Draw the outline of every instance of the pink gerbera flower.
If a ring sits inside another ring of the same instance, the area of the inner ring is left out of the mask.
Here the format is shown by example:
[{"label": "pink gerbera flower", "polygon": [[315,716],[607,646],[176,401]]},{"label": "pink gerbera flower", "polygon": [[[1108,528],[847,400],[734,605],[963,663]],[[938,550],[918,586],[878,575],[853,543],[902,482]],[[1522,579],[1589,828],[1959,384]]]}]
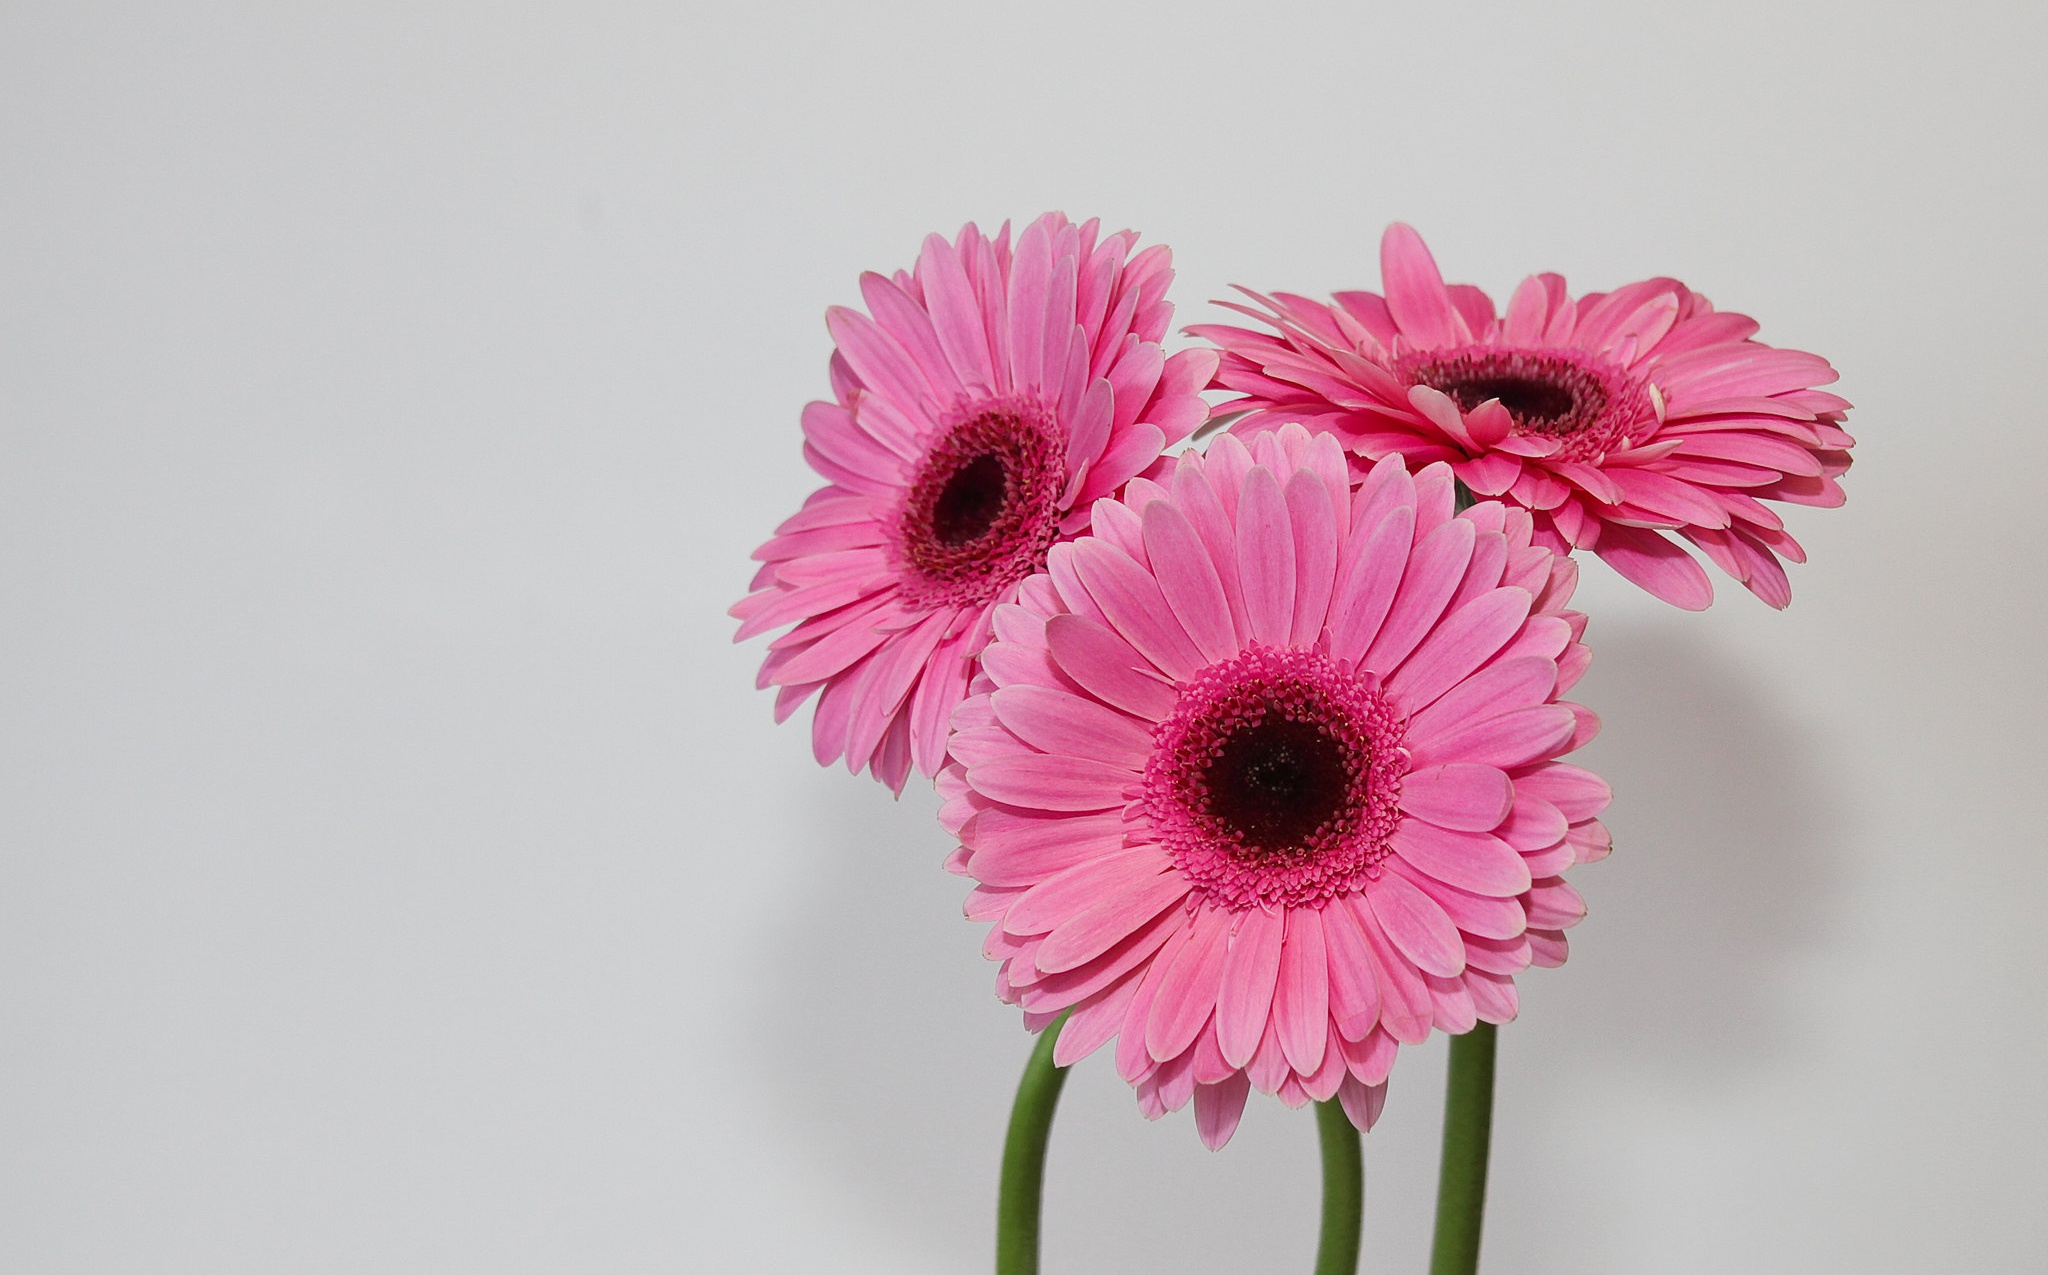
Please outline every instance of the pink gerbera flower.
[{"label": "pink gerbera flower", "polygon": [[1233,429],[1246,434],[1295,420],[1332,433],[1367,460],[1398,452],[1415,464],[1445,460],[1471,492],[1502,498],[1533,513],[1538,541],[1559,550],[1590,549],[1632,582],[1681,607],[1700,610],[1711,602],[1712,586],[1697,562],[1665,533],[1677,533],[1774,608],[1788,605],[1791,592],[1779,556],[1804,562],[1804,553],[1765,500],[1835,507],[1853,439],[1839,427],[1850,403],[1817,387],[1838,379],[1826,359],[1749,340],[1759,325],[1743,315],[1720,312],[1676,280],[1660,277],[1572,300],[1558,274],[1533,275],[1518,287],[1502,316],[1476,287],[1446,284],[1417,232],[1397,223],[1382,238],[1384,295],[1343,291],[1330,306],[1286,293],[1254,297],[1267,312],[1224,303],[1277,328],[1278,336],[1218,324],[1192,328],[1226,350],[1215,385],[1244,394],[1216,410],[1252,409]]},{"label": "pink gerbera flower", "polygon": [[1533,542],[1530,514],[1489,501],[1454,517],[1452,472],[1438,463],[1411,478],[1398,455],[1379,462],[1355,493],[1338,444],[1293,424],[1244,443],[1229,435],[1096,507],[1094,534],[1052,550],[1048,570],[997,611],[976,692],[956,714],[941,817],[962,843],[948,865],[976,880],[967,914],[994,923],[984,951],[1003,962],[997,987],[1037,1027],[1070,1008],[1055,1060],[1067,1065],[1117,1036],[1117,1065],[1150,1117],[1194,1101],[1199,1132],[1211,1148],[1228,1141],[1251,1087],[1295,1105],[1336,1095],[1361,1129],[1375,1119],[1398,1045],[1515,1017],[1517,970],[1560,963],[1583,905],[1560,873],[1606,854],[1606,786],[1589,772],[1553,760],[1592,736],[1593,715],[1557,699],[1587,666],[1580,614],[1566,610],[1575,565]]},{"label": "pink gerbera flower", "polygon": [[860,279],[870,313],[832,308],[834,402],[812,402],[803,413],[806,460],[828,481],[754,556],[764,563],[752,594],[733,608],[743,638],[793,622],[795,627],[772,642],[759,682],[779,687],[778,721],[818,692],[813,749],[821,765],[840,757],[900,791],[912,766],[933,775],[944,761],[946,728],[988,637],[988,614],[1042,566],[1053,543],[1087,529],[1091,503],[1118,488],[1206,419],[1202,390],[1217,365],[1214,351],[1190,350],[1166,358],[1159,344],[1169,322],[1170,253],[1162,246],[1131,255],[1137,236],[1125,231],[1098,239],[1098,222],[1076,226],[1055,212],[1037,219],[1011,246],[1007,224],[991,241],[970,223],[952,244],[931,235],[913,271]]}]

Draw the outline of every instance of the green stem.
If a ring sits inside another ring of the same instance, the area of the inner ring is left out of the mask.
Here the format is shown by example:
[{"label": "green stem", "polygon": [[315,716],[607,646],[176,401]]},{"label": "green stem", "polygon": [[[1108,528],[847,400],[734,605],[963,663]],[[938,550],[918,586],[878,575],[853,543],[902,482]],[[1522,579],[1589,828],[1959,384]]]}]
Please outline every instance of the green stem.
[{"label": "green stem", "polygon": [[1337,1100],[1316,1102],[1323,1172],[1322,1219],[1315,1275],[1355,1275],[1360,1254],[1363,1201],[1363,1169],[1359,1134]]},{"label": "green stem", "polygon": [[1430,1275],[1474,1275],[1477,1269],[1482,1227],[1491,1126],[1496,1050],[1496,1027],[1481,1021],[1469,1033],[1451,1038],[1437,1215]]},{"label": "green stem", "polygon": [[1039,1239],[1044,1168],[1049,1131],[1068,1069],[1053,1064],[1055,1044],[1068,1015],[1064,1012],[1042,1031],[1023,1072],[1012,1109],[1002,1160],[998,1202],[996,1275],[1037,1275],[1039,1267]]}]

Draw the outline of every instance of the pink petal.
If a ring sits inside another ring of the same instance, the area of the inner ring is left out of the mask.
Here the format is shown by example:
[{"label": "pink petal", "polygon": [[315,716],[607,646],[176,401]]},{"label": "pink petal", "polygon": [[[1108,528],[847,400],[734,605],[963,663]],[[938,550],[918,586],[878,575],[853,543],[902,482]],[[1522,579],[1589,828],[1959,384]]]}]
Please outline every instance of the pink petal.
[{"label": "pink petal", "polygon": [[1568,957],[1568,943],[1562,932],[1547,930],[1541,931],[1531,930],[1527,936],[1532,956],[1532,964],[1541,968],[1552,968],[1562,965]]},{"label": "pink petal", "polygon": [[1087,384],[1077,409],[1070,421],[1066,444],[1065,459],[1069,475],[1078,475],[1084,462],[1095,464],[1110,440],[1114,403],[1112,390],[1107,380],[1097,380]]},{"label": "pink petal", "polygon": [[1540,343],[1549,311],[1548,293],[1540,277],[1531,276],[1524,279],[1512,295],[1503,323],[1502,340],[1510,345],[1529,346]]},{"label": "pink petal", "polygon": [[1726,527],[1729,521],[1728,513],[1709,494],[1693,484],[1647,469],[1616,467],[1607,471],[1628,503],[1681,523],[1711,528]]},{"label": "pink petal", "polygon": [[1029,815],[998,806],[981,809],[961,830],[961,840],[971,848],[973,876],[986,886],[1028,886],[1093,857],[1122,849],[1125,823],[1119,811],[1086,816],[1059,815]]},{"label": "pink petal", "polygon": [[1412,728],[1407,740],[1413,766],[1420,767],[1449,762],[1473,762],[1508,769],[1551,758],[1564,750],[1578,728],[1578,719],[1567,706],[1554,704],[1521,709],[1463,725],[1426,741],[1418,740]]},{"label": "pink petal", "polygon": [[1066,351],[1064,339],[1059,349],[1060,364],[1053,377],[1046,377],[1044,362],[1044,334],[1053,255],[1050,233],[1042,221],[1029,226],[1019,239],[1010,274],[1006,311],[1009,323],[1008,341],[1012,384],[1027,387],[1041,387],[1056,379],[1064,369]]},{"label": "pink petal", "polygon": [[1470,1031],[1477,1023],[1476,1009],[1462,977],[1447,979],[1426,975],[1432,1006],[1433,1025],[1439,1030],[1450,1035],[1459,1035]]},{"label": "pink petal", "polygon": [[1376,639],[1393,604],[1407,564],[1408,548],[1412,543],[1413,509],[1398,506],[1366,535],[1352,535],[1342,578],[1330,607],[1331,655],[1340,660],[1357,660]]},{"label": "pink petal", "polygon": [[1159,426],[1144,421],[1115,434],[1107,448],[1090,470],[1080,491],[1085,500],[1109,494],[1157,460],[1165,443],[1165,438]]},{"label": "pink petal", "polygon": [[1246,1070],[1253,1086],[1262,1092],[1273,1093],[1293,1074],[1279,1044],[1276,1022],[1269,1016],[1265,1031],[1260,1040],[1259,1046]]},{"label": "pink petal", "polygon": [[1236,547],[1241,585],[1253,638],[1274,645],[1287,644],[1291,630],[1295,584],[1295,556],[1291,522],[1280,485],[1270,469],[1260,465],[1251,470],[1242,488],[1238,513]]},{"label": "pink petal", "polygon": [[1250,630],[1243,603],[1235,547],[1235,529],[1198,455],[1190,452],[1184,453],[1173,474],[1172,489],[1175,504],[1195,528],[1208,552],[1226,597],[1233,631],[1239,641],[1249,639]]},{"label": "pink petal", "polygon": [[1221,661],[1236,653],[1238,644],[1232,630],[1230,608],[1218,571],[1193,524],[1170,501],[1156,500],[1145,506],[1143,521],[1146,546],[1156,580],[1171,610],[1207,662]]},{"label": "pink petal", "polygon": [[1492,832],[1520,853],[1532,853],[1541,851],[1562,841],[1568,829],[1567,820],[1556,807],[1532,794],[1518,790],[1511,816]]},{"label": "pink petal", "polygon": [[1164,356],[1157,345],[1141,342],[1132,334],[1126,337],[1125,348],[1106,375],[1116,397],[1113,429],[1126,429],[1136,422],[1140,411],[1148,401],[1158,383],[1164,367]]},{"label": "pink petal", "polygon": [[922,417],[930,412],[933,391],[909,354],[890,336],[865,315],[849,308],[834,306],[827,311],[827,325],[843,357],[870,390],[888,399],[897,411]]},{"label": "pink petal", "polygon": [[1470,333],[1476,338],[1482,337],[1495,322],[1496,314],[1492,300],[1484,291],[1473,285],[1447,285],[1446,291]]},{"label": "pink petal", "polygon": [[[1085,332],[1076,321],[1077,259],[1071,255],[1056,253],[1040,319],[1043,325],[1042,364],[1046,380],[1040,383],[1049,387],[1053,376],[1063,374],[1066,387],[1091,381],[1089,351]],[[1062,406],[1069,406],[1073,401],[1062,387]],[[1019,387],[1029,387],[1020,378]],[[1017,326],[1013,316],[1012,331]]]},{"label": "pink petal", "polygon": [[1266,1027],[1280,966],[1284,918],[1255,908],[1241,914],[1230,948],[1216,1008],[1218,1042],[1226,1062],[1241,1067],[1249,1062]]},{"label": "pink petal", "polygon": [[1271,1013],[1287,1063],[1299,1074],[1312,1073],[1321,1063],[1327,1039],[1329,1016],[1328,968],[1321,913],[1314,908],[1298,907],[1287,909],[1285,939]]},{"label": "pink petal", "polygon": [[1403,336],[1422,348],[1455,345],[1469,338],[1446,289],[1439,270],[1419,235],[1409,226],[1396,222],[1384,234],[1381,247],[1382,276],[1387,305]]},{"label": "pink petal", "polygon": [[1047,990],[1067,989],[1075,996],[1085,995],[1146,960],[1182,923],[1178,915],[1186,895],[1186,883],[1170,870],[1089,902],[1046,934],[1033,958]]},{"label": "pink petal", "polygon": [[[1467,945],[1468,974],[1476,970],[1502,975],[1511,976],[1529,967],[1532,955],[1527,938],[1521,935],[1509,939],[1499,940],[1480,937],[1467,930]],[[1515,911],[1520,915],[1520,907],[1516,904]]]},{"label": "pink petal", "polygon": [[1338,1091],[1337,1096],[1344,1111],[1355,1128],[1368,1132],[1376,1123],[1385,1107],[1387,1084],[1367,1085],[1348,1077]]},{"label": "pink petal", "polygon": [[1553,877],[1537,881],[1526,897],[1525,904],[1531,929],[1560,930],[1571,927],[1586,915],[1585,904],[1576,890],[1562,879]]},{"label": "pink petal", "polygon": [[1422,972],[1448,978],[1464,971],[1463,947],[1457,929],[1441,908],[1419,889],[1396,873],[1384,873],[1365,893],[1373,915],[1396,948]]},{"label": "pink petal", "polygon": [[1494,767],[1467,763],[1449,763],[1410,770],[1401,780],[1400,803],[1402,810],[1444,829],[1486,832],[1498,826],[1512,811],[1517,790],[1505,772]]},{"label": "pink petal", "polygon": [[929,397],[935,401],[945,401],[959,390],[959,384],[939,345],[926,311],[896,284],[878,273],[866,271],[859,280],[862,294],[877,324],[892,337],[911,359],[929,388]]},{"label": "pink petal", "polygon": [[960,382],[1005,390],[994,375],[981,307],[957,254],[943,237],[934,234],[926,238],[918,265],[918,278],[921,283],[937,340]]},{"label": "pink petal", "polygon": [[[970,650],[980,646],[979,635],[971,633],[939,643],[914,690],[909,707],[912,753],[920,773],[935,774],[944,761],[946,740],[952,711],[964,699],[973,673]],[[976,625],[986,625],[983,618]]]},{"label": "pink petal", "polygon": [[1324,629],[1328,616],[1339,546],[1339,525],[1328,489],[1317,472],[1303,468],[1290,477],[1284,492],[1293,536],[1296,583],[1292,627],[1292,643],[1297,646],[1310,646]]},{"label": "pink petal", "polygon": [[1228,950],[1230,913],[1209,907],[1195,914],[1191,938],[1175,957],[1159,985],[1146,1025],[1146,1048],[1153,1058],[1163,1062],[1176,1057],[1188,1048],[1214,1012]]},{"label": "pink petal", "polygon": [[[1147,896],[1155,889],[1155,877],[1179,877],[1164,854],[1155,847],[1146,846],[1104,856],[1059,873],[1022,893],[1003,915],[1002,927],[1018,937],[1048,933],[1095,905],[1118,895]],[[1158,914],[1158,908],[1126,907],[1131,919],[1123,934],[1127,934]]]},{"label": "pink petal", "polygon": [[1240,1071],[1215,1084],[1197,1085],[1194,1097],[1194,1113],[1198,1132],[1205,1146],[1212,1151],[1220,1150],[1228,1143],[1239,1123],[1250,1089],[1249,1079]]},{"label": "pink petal", "polygon": [[1405,466],[1403,457],[1398,453],[1390,453],[1374,463],[1352,499],[1354,533],[1374,527],[1395,508],[1405,506],[1412,510],[1416,503],[1414,483]]},{"label": "pink petal", "polygon": [[1358,1041],[1342,1041],[1341,1046],[1349,1073],[1360,1084],[1371,1086],[1381,1085],[1387,1078],[1398,1056],[1400,1044],[1384,1027],[1372,1031]]},{"label": "pink petal", "polygon": [[1383,929],[1366,895],[1343,896],[1339,902],[1350,907],[1371,952],[1377,983],[1381,993],[1380,1024],[1397,1040],[1405,1044],[1419,1044],[1427,1037],[1431,1016],[1428,995],[1420,973],[1410,961],[1398,951]]},{"label": "pink petal", "polygon": [[1705,572],[1691,556],[1656,531],[1609,522],[1604,524],[1594,552],[1626,579],[1665,601],[1686,610],[1703,610],[1712,602],[1712,586]]},{"label": "pink petal", "polygon": [[1054,1061],[1056,1066],[1069,1067],[1091,1054],[1116,1035],[1140,982],[1140,976],[1130,975],[1123,979],[1117,986],[1074,1008],[1055,1044]]},{"label": "pink petal", "polygon": [[1100,538],[1076,541],[1074,555],[1077,571],[1084,586],[1119,634],[1174,680],[1185,680],[1205,665],[1200,652],[1170,610],[1153,576],[1120,550]]},{"label": "pink petal", "polygon": [[1499,496],[1515,486],[1524,473],[1523,461],[1513,455],[1495,451],[1455,466],[1458,476],[1474,492],[1483,496]]},{"label": "pink petal", "polygon": [[984,762],[969,769],[968,778],[975,790],[994,800],[1022,808],[1061,811],[1094,811],[1120,806],[1128,800],[1127,790],[1134,786],[1139,776],[1124,767],[1078,757],[1037,754],[1018,754]]},{"label": "pink petal", "polygon": [[1486,897],[1513,898],[1529,888],[1530,873],[1521,856],[1503,839],[1482,831],[1454,831],[1412,818],[1399,824],[1390,839],[1396,854],[1412,866],[1445,883]]},{"label": "pink petal", "polygon": [[1418,542],[1409,558],[1397,596],[1382,627],[1361,661],[1363,667],[1384,674],[1398,667],[1438,620],[1461,579],[1472,552],[1476,531],[1468,520],[1451,518],[1442,522]]},{"label": "pink petal", "polygon": [[1445,913],[1463,934],[1493,940],[1514,940],[1526,931],[1526,918],[1520,898],[1491,896],[1456,887],[1410,864],[1403,856],[1395,855],[1384,862],[1431,898]]},{"label": "pink petal", "polygon": [[1086,617],[1071,614],[1054,616],[1046,622],[1047,647],[1063,672],[1099,699],[1148,721],[1163,720],[1173,709],[1176,696],[1172,687],[1148,672],[1140,672],[1139,665],[1149,669],[1151,664],[1112,630]]},{"label": "pink petal", "polygon": [[1428,635],[1388,681],[1388,689],[1411,711],[1427,706],[1477,670],[1502,649],[1521,628],[1534,600],[1526,590],[1503,586],[1485,593],[1452,612]]},{"label": "pink petal", "polygon": [[1380,1011],[1380,993],[1368,944],[1351,909],[1333,905],[1322,911],[1329,968],[1330,1014],[1341,1036],[1348,1040],[1360,1040],[1377,1024]]},{"label": "pink petal", "polygon": [[1016,686],[997,689],[990,699],[1000,721],[1026,743],[1047,753],[1058,753],[1128,767],[1133,774],[1141,771],[1152,750],[1151,730],[1129,715],[1049,686]]},{"label": "pink petal", "polygon": [[1518,997],[1513,978],[1469,969],[1464,976],[1465,985],[1473,1002],[1478,1019],[1487,1023],[1501,1024],[1513,1021],[1518,1014]]},{"label": "pink petal", "polygon": [[1174,931],[1147,967],[1138,991],[1133,996],[1118,1038],[1116,1063],[1119,1074],[1129,1083],[1136,1084],[1156,1070],[1157,1064],[1145,1047],[1146,1026],[1157,991],[1167,969],[1190,938],[1193,928],[1191,922]]}]

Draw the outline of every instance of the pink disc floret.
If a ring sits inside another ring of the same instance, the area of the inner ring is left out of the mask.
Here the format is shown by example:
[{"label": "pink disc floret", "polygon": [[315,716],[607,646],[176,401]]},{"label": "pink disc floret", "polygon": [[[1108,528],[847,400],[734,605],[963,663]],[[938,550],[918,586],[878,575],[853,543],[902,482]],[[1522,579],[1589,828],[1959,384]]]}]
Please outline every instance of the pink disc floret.
[{"label": "pink disc floret", "polygon": [[1208,667],[1182,688],[1173,715],[1159,725],[1145,775],[1145,808],[1152,830],[1199,896],[1231,909],[1306,905],[1362,886],[1388,852],[1405,758],[1399,747],[1401,723],[1373,677],[1357,675],[1316,650],[1253,645],[1232,660]]}]

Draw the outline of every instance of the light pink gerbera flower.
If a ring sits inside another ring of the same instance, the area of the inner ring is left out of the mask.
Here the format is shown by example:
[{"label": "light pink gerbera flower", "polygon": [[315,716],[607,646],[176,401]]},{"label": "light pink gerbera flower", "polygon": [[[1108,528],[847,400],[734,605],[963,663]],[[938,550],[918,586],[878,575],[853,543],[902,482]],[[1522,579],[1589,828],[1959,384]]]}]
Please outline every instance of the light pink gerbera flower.
[{"label": "light pink gerbera flower", "polygon": [[991,241],[970,223],[953,243],[929,236],[913,272],[860,279],[870,314],[834,307],[827,320],[838,347],[830,363],[836,402],[812,402],[802,414],[807,462],[828,481],[754,556],[764,563],[750,596],[732,608],[742,639],[795,621],[795,627],[773,641],[759,683],[778,686],[777,720],[820,691],[813,727],[814,752],[821,765],[842,757],[900,792],[912,767],[933,775],[944,761],[947,725],[988,638],[990,609],[1012,598],[1056,542],[1087,529],[1092,502],[1116,490],[1207,418],[1200,392],[1216,368],[1215,351],[1193,349],[1166,358],[1159,344],[1169,322],[1170,253],[1158,245],[1132,256],[1135,233],[1099,237],[1096,220],[1077,226],[1055,212],[1037,219],[1011,246],[1007,224]]},{"label": "light pink gerbera flower", "polygon": [[1398,452],[1415,464],[1443,460],[1471,491],[1520,505],[1535,515],[1537,540],[1560,551],[1589,548],[1629,580],[1667,601],[1692,610],[1709,605],[1713,588],[1697,561],[1664,533],[1676,532],[1774,608],[1788,605],[1791,591],[1779,557],[1804,562],[1804,553],[1765,500],[1835,507],[1853,439],[1839,426],[1850,403],[1817,387],[1838,379],[1826,359],[1749,340],[1759,325],[1743,315],[1720,312],[1674,279],[1657,278],[1571,300],[1558,274],[1532,275],[1517,288],[1503,316],[1475,286],[1446,284],[1417,232],[1397,223],[1382,238],[1384,295],[1342,291],[1331,306],[1289,294],[1251,295],[1269,312],[1224,303],[1277,328],[1278,336],[1222,325],[1191,328],[1226,350],[1215,385],[1244,394],[1216,411],[1252,410],[1233,429],[1245,434],[1295,420],[1332,433],[1367,460]]},{"label": "light pink gerbera flower", "polygon": [[998,607],[976,692],[956,714],[941,818],[962,844],[947,866],[975,879],[967,914],[995,924],[983,950],[1003,963],[997,987],[1037,1027],[1071,1008],[1054,1060],[1067,1065],[1117,1036],[1117,1065],[1153,1118],[1194,1100],[1199,1134],[1213,1148],[1231,1137],[1251,1087],[1295,1105],[1336,1095],[1359,1128],[1375,1120],[1398,1045],[1515,1017],[1517,970],[1560,963],[1583,904],[1560,873],[1606,854],[1606,786],[1589,772],[1553,760],[1592,736],[1593,715],[1557,699],[1587,666],[1580,614],[1563,609],[1577,575],[1573,563],[1532,542],[1531,516],[1489,501],[1454,517],[1452,472],[1438,463],[1411,477],[1397,455],[1379,462],[1355,493],[1337,442],[1293,424],[1244,443],[1229,435],[1096,507],[1094,534],[1052,550],[1048,575],[1027,580],[1016,604]]}]

